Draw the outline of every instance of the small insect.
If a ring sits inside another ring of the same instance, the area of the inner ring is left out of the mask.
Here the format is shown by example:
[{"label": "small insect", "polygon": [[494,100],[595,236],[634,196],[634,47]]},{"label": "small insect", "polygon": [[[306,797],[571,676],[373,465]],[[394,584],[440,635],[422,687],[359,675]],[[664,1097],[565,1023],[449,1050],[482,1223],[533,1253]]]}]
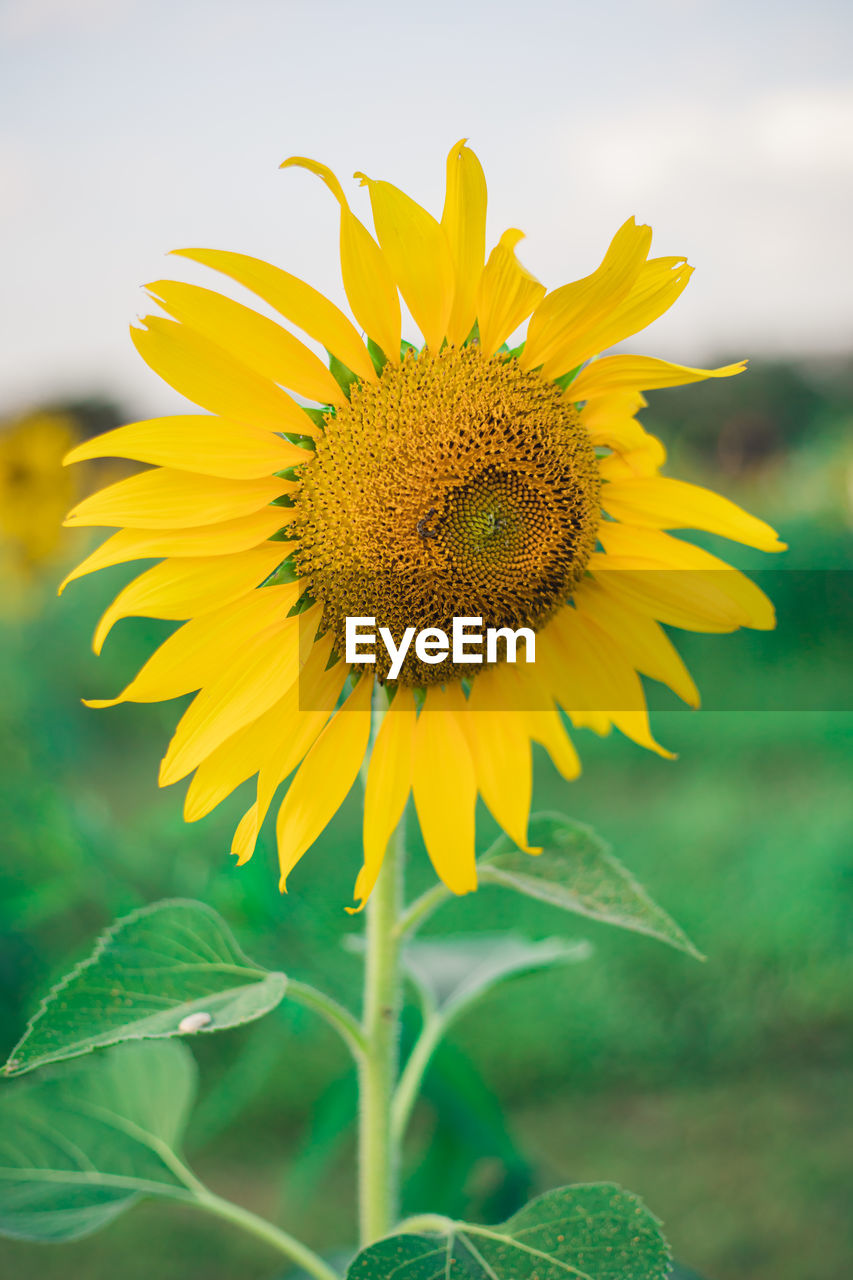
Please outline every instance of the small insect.
[{"label": "small insect", "polygon": [[182,1033],[194,1033],[210,1025],[213,1021],[211,1013],[199,1011],[186,1015],[179,1023],[178,1031]]},{"label": "small insect", "polygon": [[416,523],[416,528],[417,532],[421,539],[436,538],[439,536],[439,529],[432,529],[427,527],[428,523],[437,513],[437,509],[433,507],[429,509],[426,515]]}]

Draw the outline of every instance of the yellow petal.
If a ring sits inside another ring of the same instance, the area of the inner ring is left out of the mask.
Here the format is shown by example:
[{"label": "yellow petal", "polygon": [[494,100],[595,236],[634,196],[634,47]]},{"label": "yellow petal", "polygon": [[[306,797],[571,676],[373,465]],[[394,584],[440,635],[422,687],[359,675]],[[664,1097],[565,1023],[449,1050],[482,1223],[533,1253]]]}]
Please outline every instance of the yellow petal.
[{"label": "yellow petal", "polygon": [[186,822],[191,823],[202,819],[243,783],[257,773],[265,751],[271,717],[278,712],[281,703],[276,703],[269,711],[222,742],[197,768],[191,780],[185,797],[183,815]]},{"label": "yellow petal", "polygon": [[601,712],[630,739],[666,758],[675,758],[656,742],[649,729],[645,697],[638,675],[608,635],[575,609],[564,608],[540,635],[548,634],[548,658],[555,681],[555,694],[568,712]]},{"label": "yellow petal", "polygon": [[576,348],[579,341],[626,298],[635,282],[646,259],[651,242],[651,229],[647,226],[638,226],[632,217],[621,227],[614,237],[599,267],[591,275],[554,290],[543,299],[531,319],[521,363],[524,369],[532,369],[547,363],[548,367],[559,367],[561,374],[574,367],[567,359]]},{"label": "yellow petal", "polygon": [[326,365],[297,338],[272,320],[214,291],[182,282],[161,280],[147,286],[153,299],[175,319],[196,333],[223,348],[252,371],[302,396],[320,403],[337,405],[343,402],[343,393]]},{"label": "yellow petal", "polygon": [[266,754],[259,772],[257,799],[259,828],[262,823],[279,785],[300,763],[312,746],[334,711],[341,691],[350,669],[344,662],[339,661],[327,670],[333,637],[329,634],[314,645],[298,680],[280,706],[287,713],[279,716],[269,735]]},{"label": "yellow petal", "polygon": [[772,629],[775,624],[774,607],[757,585],[724,561],[697,547],[658,531],[630,527],[614,522],[603,522],[599,529],[599,536],[607,555],[594,554],[589,561],[588,569],[605,589],[617,591],[637,608],[666,624],[690,630],[726,632],[745,626],[760,629]]},{"label": "yellow petal", "polygon": [[622,390],[644,390],[685,384],[707,379],[733,376],[745,370],[746,362],[742,361],[713,370],[703,370],[674,364],[654,358],[630,355],[616,355],[594,361],[580,372],[570,387],[570,398],[575,401],[590,400]]},{"label": "yellow petal", "polygon": [[95,571],[137,559],[158,559],[162,557],[230,554],[245,551],[265,541],[280,529],[284,516],[281,508],[265,507],[249,515],[211,526],[172,530],[148,530],[122,529],[112,535],[65,577],[58,590],[60,595],[70,582]]},{"label": "yellow petal", "polygon": [[414,799],[421,829],[428,853],[438,875],[453,893],[462,894],[475,890],[477,885],[475,854],[475,808],[477,791],[475,769],[464,733],[454,712],[448,709],[439,687],[430,686],[416,724],[412,763]]},{"label": "yellow petal", "polygon": [[[232,842],[231,850],[241,866],[252,856],[259,832],[278,786],[300,763],[322,732],[334,710],[339,695],[350,669],[344,662],[338,662],[328,671],[323,671],[331,646],[331,635],[315,645],[298,681],[264,718],[267,727],[266,740],[259,771],[256,802],[241,820]],[[314,665],[315,681],[309,680],[309,669]]]},{"label": "yellow petal", "polygon": [[[261,584],[286,557],[295,543],[267,543],[243,553],[229,556],[168,559],[139,575],[122,590],[100,619],[93,640],[93,650],[98,655],[107,636],[117,621],[130,616],[149,617],[170,620],[184,620],[208,612],[239,598]],[[294,584],[294,600],[298,598],[298,584]]]},{"label": "yellow petal", "polygon": [[400,687],[382,722],[371,754],[365,790],[363,830],[364,862],[355,882],[354,896],[359,902],[358,907],[346,909],[351,913],[362,910],[371,894],[382,866],[388,842],[402,817],[411,787],[414,735],[416,720],[414,699],[410,688]]},{"label": "yellow petal", "polygon": [[609,481],[617,481],[641,477],[656,476],[666,460],[666,451],[662,443],[654,436],[640,429],[635,437],[635,447],[628,447],[628,431],[623,433],[625,447],[617,450],[611,455],[600,460],[599,469],[602,478]]},{"label": "yellow petal", "polygon": [[[523,713],[529,736],[545,748],[556,768],[566,780],[572,781],[581,773],[581,764],[561,717],[555,706],[547,663],[539,668],[535,665],[526,668],[516,667],[513,673],[515,686],[510,695],[515,706]],[[510,670],[507,666],[504,673],[509,676]]]},{"label": "yellow petal", "polygon": [[[161,764],[160,786],[170,785],[190,772],[225,739],[264,713],[297,679],[299,669],[300,627],[310,617],[315,624],[319,621],[320,607],[316,606],[304,614],[290,617],[283,616],[260,634],[247,639],[242,650],[239,664],[227,668],[198,694],[180,721]],[[272,587],[264,591],[280,591],[285,589]]]},{"label": "yellow petal", "polygon": [[662,477],[638,477],[604,485],[602,492],[602,505],[609,514],[621,522],[654,529],[702,529],[768,552],[786,550],[773,529],[726,498],[702,487],[675,479]]},{"label": "yellow petal", "polygon": [[[483,672],[474,683],[466,710],[457,716],[464,730],[474,766],[478,790],[494,818],[520,848],[528,852],[527,831],[532,793],[532,764],[529,740],[524,719],[519,712],[508,707],[493,709],[488,703],[503,696],[503,688],[498,672]],[[496,684],[496,689],[481,691],[482,682]]]},{"label": "yellow petal", "polygon": [[179,628],[158,648],[123,692],[114,699],[87,700],[87,706],[107,707],[127,701],[140,702],[165,701],[192,692],[213,681],[225,670],[252,637],[264,631],[287,611],[284,601],[292,598],[292,583],[289,594],[285,587],[265,588],[191,621]]},{"label": "yellow petal", "polygon": [[543,376],[551,378],[560,377],[591,356],[612,346],[645,328],[672,306],[688,283],[693,270],[682,258],[663,258],[649,260],[643,264],[627,296],[597,321],[566,340],[543,366]]},{"label": "yellow petal", "polygon": [[602,476],[608,479],[618,479],[633,475],[654,475],[666,462],[666,449],[659,439],[645,430],[633,415],[647,403],[639,393],[617,393],[587,403],[581,411],[581,421],[589,434],[590,442],[596,447],[606,447],[614,450],[615,456],[601,459],[599,466]]},{"label": "yellow petal", "polygon": [[716,633],[730,632],[745,624],[742,611],[717,586],[709,576],[696,572],[677,572],[661,566],[659,562],[637,556],[605,555],[593,554],[587,568],[605,590],[616,595],[626,604],[667,625],[686,630]]},{"label": "yellow petal", "polygon": [[485,177],[479,160],[462,140],[452,148],[447,158],[446,195],[441,222],[449,244],[455,275],[454,299],[447,327],[447,337],[450,344],[461,345],[470,333],[476,318],[476,295],[485,257],[485,231],[487,196]]},{"label": "yellow petal", "polygon": [[232,838],[231,853],[237,857],[239,866],[244,865],[252,856],[261,824],[256,801],[243,816]]},{"label": "yellow petal", "polygon": [[324,295],[300,279],[259,259],[247,255],[215,250],[194,248],[174,251],[178,255],[200,263],[224,274],[244,286],[268,303],[286,319],[314,339],[363,380],[375,380],[376,374],[362,339],[347,317]]},{"label": "yellow petal", "polygon": [[343,284],[353,314],[366,333],[381,348],[388,361],[400,362],[401,314],[396,284],[383,252],[363,225],[350,211],[348,203],[338,180],[327,166],[303,157],[291,157],[283,163],[282,168],[293,166],[304,168],[321,178],[338,201],[341,209],[340,249]]},{"label": "yellow petal", "polygon": [[232,356],[223,348],[175,321],[147,315],[142,321],[146,329],[131,328],[131,338],[142,359],[169,385],[180,394],[214,414],[269,430],[301,434],[316,434],[317,430],[309,417],[288,394]]},{"label": "yellow petal", "polygon": [[[637,412],[648,405],[648,401],[639,391],[621,390],[588,402],[581,410],[581,420],[595,442],[595,438],[598,434],[606,431],[614,421],[631,420]],[[599,443],[607,443],[607,439],[602,439]]]},{"label": "yellow petal", "polygon": [[271,432],[245,424],[207,415],[179,415],[128,424],[85,441],[70,451],[63,461],[66,465],[94,458],[119,457],[171,468],[232,479],[250,479],[265,476],[307,462],[312,455],[309,451],[297,447]]},{"label": "yellow petal", "polygon": [[[120,481],[88,497],[72,509],[65,521],[68,526],[125,526],[142,529],[167,529],[211,525],[247,516],[260,510],[296,487],[293,483],[274,477],[237,481],[162,468],[144,472]],[[287,515],[282,511],[282,523]]]},{"label": "yellow petal", "polygon": [[[297,682],[260,717],[220,744],[198,767],[189,786],[185,800],[184,815],[186,821],[196,821],[207,814],[239,785],[254,774],[269,769],[271,763],[282,770],[268,794],[264,794],[259,778],[258,802],[253,811],[259,828],[279,781],[288,775],[309,748],[332,712],[348,669],[345,664],[339,663],[329,672],[324,671],[330,655],[333,637],[329,634],[313,647]],[[299,703],[309,684],[311,689],[311,705],[323,706],[323,714],[299,711]],[[310,715],[317,724],[300,751],[298,744]],[[254,838],[250,849],[246,840],[249,828],[248,820],[240,837],[247,845],[239,851],[243,861],[253,852]],[[331,688],[327,699],[317,686],[318,677]]]},{"label": "yellow petal", "polygon": [[454,276],[450,247],[444,229],[426,210],[389,182],[371,180],[358,171],[354,176],[368,187],[378,241],[396,283],[427,346],[437,353],[445,337],[453,300]]},{"label": "yellow petal", "polygon": [[581,763],[565,727],[557,711],[536,710],[528,713],[528,719],[531,737],[542,745],[548,753],[555,767],[564,779],[571,781],[581,774]]},{"label": "yellow petal", "polygon": [[364,676],[317,739],[291,782],[279,812],[276,829],[281,874],[280,889],[285,892],[287,875],[319,836],[346,798],[357,776],[368,745],[371,720],[370,703],[374,681]]},{"label": "yellow petal", "polygon": [[695,707],[700,705],[699,693],[683,661],[666,634],[653,618],[630,606],[616,595],[607,592],[597,581],[587,577],[574,594],[574,604],[581,616],[588,618],[607,633],[630,663],[639,671],[665,684],[689,705]]},{"label": "yellow petal", "polygon": [[514,254],[515,247],[525,234],[515,228],[503,233],[498,244],[492,251],[481,275],[476,302],[481,349],[488,358],[495,352],[530,314],[544,296],[546,288],[522,266]]}]

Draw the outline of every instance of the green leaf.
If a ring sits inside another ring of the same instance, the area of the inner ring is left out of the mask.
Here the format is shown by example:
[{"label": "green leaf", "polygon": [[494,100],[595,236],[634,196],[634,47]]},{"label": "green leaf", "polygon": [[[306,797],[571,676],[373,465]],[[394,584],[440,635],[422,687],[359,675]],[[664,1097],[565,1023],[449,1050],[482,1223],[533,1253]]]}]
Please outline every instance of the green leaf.
[{"label": "green leaf", "polygon": [[173,900],[142,908],[114,924],[98,941],[93,954],[62,979],[45,998],[6,1064],[5,1073],[11,1075],[128,1040],[171,1037],[180,1034],[217,1031],[249,1022],[264,1015],[281,1002],[288,982],[284,974],[264,971],[243,955],[223,920],[210,908],[198,902]]},{"label": "green leaf", "polygon": [[187,1049],[178,1043],[129,1045],[35,1082],[5,1087],[0,1095],[0,1233],[27,1240],[62,1241],[77,1238],[103,1226],[143,1195],[162,1195],[185,1200],[190,1196],[175,1149],[182,1135],[195,1091],[195,1065]]},{"label": "green leaf", "polygon": [[405,1234],[388,1237],[359,1254],[349,1268],[347,1280],[403,1280],[442,1280],[446,1277],[469,1280],[661,1280],[669,1272],[670,1253],[659,1224],[638,1197],[612,1184],[591,1184],[560,1188],[537,1198],[501,1225],[488,1228],[472,1224],[448,1222],[440,1234]]},{"label": "green leaf", "polygon": [[443,1014],[454,1013],[467,1006],[499,982],[518,975],[566,963],[574,963],[587,959],[592,951],[586,941],[569,941],[558,938],[534,941],[512,934],[477,935],[413,942],[404,948],[402,959],[406,971],[433,1008]]},{"label": "green leaf", "polygon": [[642,887],[612,854],[608,845],[590,828],[557,813],[544,813],[531,817],[528,839],[532,846],[542,846],[541,855],[531,856],[518,850],[508,837],[502,835],[479,865],[481,882],[504,886],[563,909],[656,938],[699,959],[704,959],[677,924],[653,901]]}]

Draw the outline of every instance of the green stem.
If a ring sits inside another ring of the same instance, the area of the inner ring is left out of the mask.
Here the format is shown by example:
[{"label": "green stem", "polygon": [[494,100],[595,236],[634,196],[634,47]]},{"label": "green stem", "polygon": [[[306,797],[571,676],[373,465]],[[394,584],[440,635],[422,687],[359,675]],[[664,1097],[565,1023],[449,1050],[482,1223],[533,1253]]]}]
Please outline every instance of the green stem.
[{"label": "green stem", "polygon": [[[390,1232],[397,1218],[399,1147],[392,1132],[391,1107],[398,1071],[401,988],[398,944],[394,933],[402,902],[403,888],[405,825],[402,819],[386,850],[383,865],[366,909],[366,944],[362,1030],[365,1048],[360,1060],[359,1191],[360,1246],[365,1247]],[[386,705],[384,694],[378,687],[374,705],[374,734],[378,730]]]},{"label": "green stem", "polygon": [[204,1188],[195,1192],[191,1203],[196,1207],[232,1223],[270,1245],[318,1280],[340,1280],[339,1276],[320,1256],[296,1239],[273,1224],[236,1204],[222,1198]]},{"label": "green stem", "polygon": [[427,918],[452,895],[443,883],[439,881],[407,906],[396,924],[395,933],[398,940],[402,940],[416,931]]},{"label": "green stem", "polygon": [[287,995],[304,1006],[312,1009],[323,1017],[339,1034],[358,1063],[366,1049],[366,1040],[359,1022],[350,1012],[331,997],[307,984],[289,978],[287,988]]},{"label": "green stem", "polygon": [[427,1017],[421,1032],[410,1054],[393,1097],[392,1108],[392,1137],[398,1145],[402,1143],[410,1116],[415,1104],[426,1069],[447,1025],[447,1021],[443,1016],[434,1013]]},{"label": "green stem", "polygon": [[422,1231],[446,1235],[453,1231],[457,1225],[453,1220],[442,1215],[428,1213],[411,1217],[400,1223],[398,1229],[404,1233],[413,1233]]}]

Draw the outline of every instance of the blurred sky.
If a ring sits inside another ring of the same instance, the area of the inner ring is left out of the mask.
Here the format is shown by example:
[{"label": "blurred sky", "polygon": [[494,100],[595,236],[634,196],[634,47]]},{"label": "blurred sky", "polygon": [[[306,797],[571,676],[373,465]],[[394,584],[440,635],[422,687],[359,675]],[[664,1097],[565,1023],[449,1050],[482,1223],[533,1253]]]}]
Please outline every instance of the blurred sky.
[{"label": "blurred sky", "polygon": [[846,0],[761,3],[714,0],[465,0],[422,3],[327,0],[0,0],[0,224],[3,248],[0,412],[45,397],[99,391],[119,396],[132,413],[167,411],[178,403],[134,355],[126,325],[146,309],[139,285],[173,273],[216,287],[217,277],[163,256],[171,248],[193,245],[229,248],[269,258],[343,300],[337,263],[337,205],[315,177],[277,167],[289,153],[310,155],[334,166],[362,211],[367,195],[348,179],[355,168],[394,181],[439,214],[447,149],[464,135],[483,160],[490,188],[490,237],[511,225],[527,230],[521,258],[550,287],[592,270],[617,226],[631,213],[654,226],[656,252],[686,254],[698,270],[676,310],[631,344],[641,351],[692,361],[722,355],[839,351],[853,347],[853,6]]}]

